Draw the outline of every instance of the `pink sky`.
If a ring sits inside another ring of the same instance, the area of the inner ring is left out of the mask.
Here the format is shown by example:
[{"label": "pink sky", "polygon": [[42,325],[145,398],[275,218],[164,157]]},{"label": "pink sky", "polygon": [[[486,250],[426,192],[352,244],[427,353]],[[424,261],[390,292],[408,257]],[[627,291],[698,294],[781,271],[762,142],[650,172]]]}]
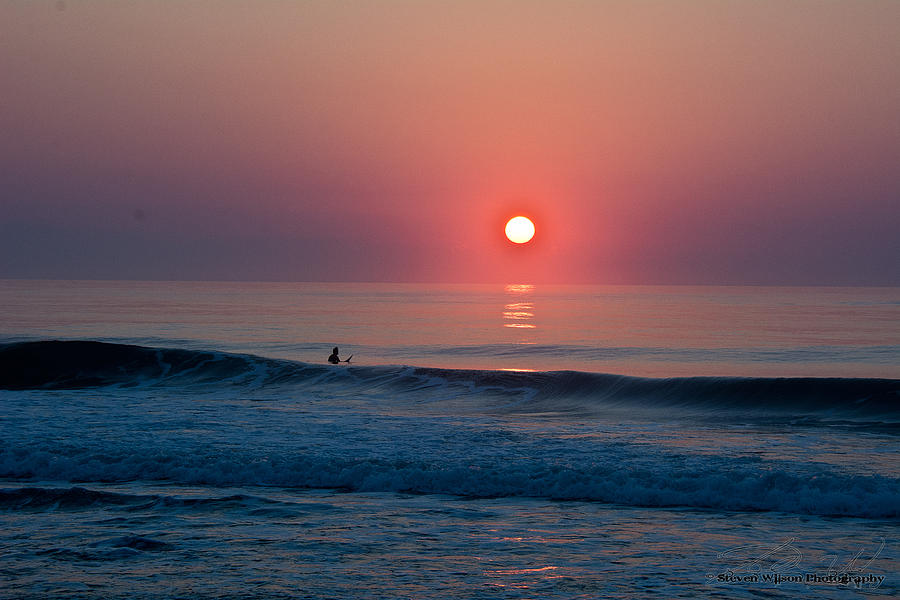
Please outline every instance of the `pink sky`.
[{"label": "pink sky", "polygon": [[[401,281],[900,285],[900,1],[487,2],[6,2],[0,14],[0,277]],[[521,212],[534,217],[539,233],[529,245],[515,247],[503,239],[504,220]]]}]

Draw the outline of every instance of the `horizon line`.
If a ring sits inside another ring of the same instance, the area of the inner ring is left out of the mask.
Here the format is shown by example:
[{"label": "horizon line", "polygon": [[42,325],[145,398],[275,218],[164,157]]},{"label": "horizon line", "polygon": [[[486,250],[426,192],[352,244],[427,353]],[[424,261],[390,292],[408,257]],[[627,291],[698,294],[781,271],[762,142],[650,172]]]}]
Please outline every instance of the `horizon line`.
[{"label": "horizon line", "polygon": [[515,284],[539,286],[593,286],[616,287],[735,287],[758,288],[900,288],[900,283],[864,283],[860,284],[832,283],[725,283],[721,282],[691,283],[661,283],[643,282],[639,283],[583,281],[558,282],[550,281],[452,281],[430,280],[388,280],[290,279],[197,279],[177,278],[173,279],[155,278],[86,278],[64,277],[0,277],[0,281],[9,282],[45,282],[96,283],[189,283],[232,284],[340,284],[363,285],[509,285]]}]

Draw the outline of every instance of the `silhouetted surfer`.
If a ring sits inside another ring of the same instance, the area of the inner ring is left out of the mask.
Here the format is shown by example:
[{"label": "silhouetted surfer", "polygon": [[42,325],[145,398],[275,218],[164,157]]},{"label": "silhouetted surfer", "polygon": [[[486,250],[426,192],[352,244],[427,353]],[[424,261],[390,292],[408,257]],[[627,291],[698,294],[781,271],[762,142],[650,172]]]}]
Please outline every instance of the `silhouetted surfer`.
[{"label": "silhouetted surfer", "polygon": [[333,364],[337,364],[341,362],[345,362],[349,363],[352,358],[352,354],[347,360],[341,360],[338,355],[339,352],[338,347],[334,347],[332,353],[328,358],[328,362]]}]

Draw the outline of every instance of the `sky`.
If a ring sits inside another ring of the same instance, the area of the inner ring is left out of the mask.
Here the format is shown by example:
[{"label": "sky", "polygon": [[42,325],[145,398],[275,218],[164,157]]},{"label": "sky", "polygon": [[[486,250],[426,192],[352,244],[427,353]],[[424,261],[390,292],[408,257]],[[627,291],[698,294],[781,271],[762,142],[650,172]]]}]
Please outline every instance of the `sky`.
[{"label": "sky", "polygon": [[[896,1],[712,0],[672,1],[438,1],[32,2],[8,0],[0,9],[0,278],[658,284],[785,285],[900,285],[900,3]],[[506,219],[519,214],[532,217],[538,232],[529,244],[513,245],[502,236]]]}]

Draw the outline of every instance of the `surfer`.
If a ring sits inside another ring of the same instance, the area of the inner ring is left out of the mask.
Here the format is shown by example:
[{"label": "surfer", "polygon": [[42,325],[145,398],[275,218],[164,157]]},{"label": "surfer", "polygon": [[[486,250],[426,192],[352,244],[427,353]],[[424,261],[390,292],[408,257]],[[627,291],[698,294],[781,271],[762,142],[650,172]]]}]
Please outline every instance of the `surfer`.
[{"label": "surfer", "polygon": [[338,347],[334,347],[332,353],[328,358],[328,362],[332,364],[338,364],[342,362],[349,363],[352,358],[352,354],[347,360],[341,360],[339,357],[339,351]]}]

